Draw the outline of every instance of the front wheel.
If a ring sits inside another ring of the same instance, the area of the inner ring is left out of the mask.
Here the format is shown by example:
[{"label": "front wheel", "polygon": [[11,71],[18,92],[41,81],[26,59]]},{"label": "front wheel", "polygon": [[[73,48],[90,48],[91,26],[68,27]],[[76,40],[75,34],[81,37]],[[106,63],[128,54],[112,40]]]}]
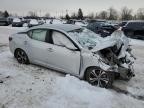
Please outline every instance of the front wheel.
[{"label": "front wheel", "polygon": [[17,60],[20,64],[29,64],[29,60],[27,55],[23,50],[19,49],[17,51],[16,49],[15,56]]},{"label": "front wheel", "polygon": [[110,88],[112,85],[114,77],[114,74],[112,72],[108,72],[96,67],[91,67],[93,68],[88,68],[86,71],[85,77],[86,81],[88,81],[90,84],[104,88]]}]

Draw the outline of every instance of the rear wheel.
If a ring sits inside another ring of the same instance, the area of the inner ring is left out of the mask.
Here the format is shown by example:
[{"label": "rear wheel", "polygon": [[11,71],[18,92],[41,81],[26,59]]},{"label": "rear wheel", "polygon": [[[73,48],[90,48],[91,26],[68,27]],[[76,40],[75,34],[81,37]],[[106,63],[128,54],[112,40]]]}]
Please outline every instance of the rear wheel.
[{"label": "rear wheel", "polygon": [[17,60],[20,64],[29,64],[29,60],[27,55],[23,50],[19,49],[17,49],[15,53],[15,56]]},{"label": "rear wheel", "polygon": [[86,71],[85,78],[90,84],[104,88],[110,88],[112,85],[114,76],[113,73],[105,71],[101,69],[96,67],[91,67],[93,68],[88,68]]}]

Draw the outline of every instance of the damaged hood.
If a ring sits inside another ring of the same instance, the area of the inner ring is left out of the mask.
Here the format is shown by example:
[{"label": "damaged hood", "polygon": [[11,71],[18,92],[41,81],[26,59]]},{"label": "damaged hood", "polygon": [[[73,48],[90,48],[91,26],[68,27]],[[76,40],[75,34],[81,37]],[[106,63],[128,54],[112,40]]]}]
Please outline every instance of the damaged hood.
[{"label": "damaged hood", "polygon": [[108,39],[110,40],[106,39],[105,41],[105,39],[102,41],[97,43],[97,45],[90,51],[95,52],[106,48],[111,47],[115,45],[116,45],[117,41],[118,40]]},{"label": "damaged hood", "polygon": [[126,48],[129,44],[129,41],[127,37],[125,36],[121,30],[116,30],[111,36],[104,38],[99,42],[97,42],[97,45],[90,51],[95,52],[106,48],[113,47],[111,46],[117,45],[118,48],[120,48],[120,47],[123,43]]},{"label": "damaged hood", "polygon": [[117,30],[111,34],[112,35],[104,38],[103,39],[100,35],[93,32],[85,28],[80,28],[82,29],[78,29],[71,31],[68,32],[69,36],[73,39],[84,48],[89,50],[93,52],[94,52],[107,48],[111,47],[116,45],[118,49],[119,48],[120,48],[123,43],[126,47],[127,47],[129,43],[128,40],[128,39],[121,30]]}]

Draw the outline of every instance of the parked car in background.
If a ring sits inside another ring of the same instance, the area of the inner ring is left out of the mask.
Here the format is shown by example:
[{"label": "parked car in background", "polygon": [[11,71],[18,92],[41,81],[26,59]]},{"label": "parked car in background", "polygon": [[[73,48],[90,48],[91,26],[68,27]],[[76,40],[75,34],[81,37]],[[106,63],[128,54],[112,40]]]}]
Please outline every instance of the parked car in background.
[{"label": "parked car in background", "polygon": [[44,19],[39,19],[38,21],[39,25],[41,25],[45,23],[46,23]]},{"label": "parked car in background", "polygon": [[91,84],[102,87],[111,87],[116,74],[119,74],[122,78],[127,80],[131,79],[134,75],[133,65],[132,57],[130,51],[131,51],[128,45],[128,38],[123,35],[122,31],[117,31],[113,33],[111,37],[103,38],[91,31],[85,28],[76,25],[66,24],[49,24],[37,26],[12,35],[9,38],[9,43],[10,49],[19,63],[23,64],[27,64],[32,63],[40,65],[60,71],[66,73],[71,74],[87,81]]},{"label": "parked car in background", "polygon": [[109,25],[117,28],[119,27],[119,21],[115,20],[109,20],[105,22],[107,24],[105,25]]},{"label": "parked car in background", "polygon": [[118,29],[118,27],[114,25],[108,24],[110,23],[102,22],[96,22],[92,23],[89,23],[87,27],[86,28],[96,33],[96,34],[100,34],[102,38],[103,37],[106,37],[111,35],[114,31]]},{"label": "parked car in background", "polygon": [[7,18],[9,25],[12,24],[13,20],[15,17],[9,17]]},{"label": "parked car in background", "polygon": [[106,37],[111,35],[115,30],[119,29],[119,27],[112,25],[102,25],[100,34],[102,37]]},{"label": "parked car in background", "polygon": [[12,27],[22,27],[23,25],[23,24],[22,20],[18,18],[14,18],[12,22]]},{"label": "parked car in background", "polygon": [[126,25],[128,21],[123,21],[118,25],[121,27],[125,26]]},{"label": "parked car in background", "polygon": [[106,23],[106,20],[98,19],[87,19],[87,22],[90,23],[94,23],[98,22],[102,23]]},{"label": "parked car in background", "polygon": [[9,24],[7,18],[1,17],[0,18],[0,26],[8,26]]},{"label": "parked car in background", "polygon": [[28,27],[31,27],[40,25],[36,19],[31,19],[28,24]]},{"label": "parked car in background", "polygon": [[75,23],[75,25],[78,25],[82,27],[85,27],[89,24],[82,20],[76,20]]},{"label": "parked car in background", "polygon": [[85,22],[86,21],[80,20],[71,19],[67,21],[67,24],[73,24],[83,27],[85,27],[89,24]]},{"label": "parked car in background", "polygon": [[128,21],[128,23],[124,26],[123,26],[122,30],[123,30],[126,36],[136,39],[140,39],[144,40],[144,21],[142,20],[138,20],[136,21]]},{"label": "parked car in background", "polygon": [[52,24],[52,19],[46,19],[45,22],[47,24]]},{"label": "parked car in background", "polygon": [[63,24],[62,20],[60,19],[51,19],[51,23],[49,24]]},{"label": "parked car in background", "polygon": [[89,23],[86,28],[96,33],[96,34],[100,34],[100,33],[102,30],[102,26],[106,24],[102,22],[92,22],[94,23]]}]

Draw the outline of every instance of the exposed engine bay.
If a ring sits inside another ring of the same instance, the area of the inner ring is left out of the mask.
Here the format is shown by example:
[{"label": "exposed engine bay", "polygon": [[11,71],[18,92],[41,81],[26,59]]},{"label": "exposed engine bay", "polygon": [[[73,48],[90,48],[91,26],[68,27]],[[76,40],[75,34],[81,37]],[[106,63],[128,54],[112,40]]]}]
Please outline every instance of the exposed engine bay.
[{"label": "exposed engine bay", "polygon": [[130,48],[129,41],[130,43],[129,37],[128,39],[120,29],[113,32],[110,36],[102,38],[99,34],[96,34],[92,32],[90,32],[86,29],[79,29],[74,31],[73,31],[70,33],[69,34],[73,36],[84,49],[88,49],[87,50],[92,52],[93,56],[95,56],[98,61],[96,65],[102,69],[106,71],[110,71],[116,73],[114,74],[119,74],[123,79],[127,79],[127,80],[131,79],[134,75],[133,63],[134,63],[135,58],[132,54],[131,51],[133,50]]},{"label": "exposed engine bay", "polygon": [[113,66],[118,68],[118,70],[116,70],[117,75],[116,73],[116,75],[121,77],[123,79],[128,80],[135,76],[133,66],[135,58],[136,59],[132,53],[132,50],[129,44],[129,41],[125,41],[127,40],[127,37],[122,34],[124,33],[120,32],[124,37],[123,36],[124,42],[122,39],[118,41],[120,42],[115,45],[114,46],[103,49],[98,52],[102,59],[102,61],[108,65]]}]

